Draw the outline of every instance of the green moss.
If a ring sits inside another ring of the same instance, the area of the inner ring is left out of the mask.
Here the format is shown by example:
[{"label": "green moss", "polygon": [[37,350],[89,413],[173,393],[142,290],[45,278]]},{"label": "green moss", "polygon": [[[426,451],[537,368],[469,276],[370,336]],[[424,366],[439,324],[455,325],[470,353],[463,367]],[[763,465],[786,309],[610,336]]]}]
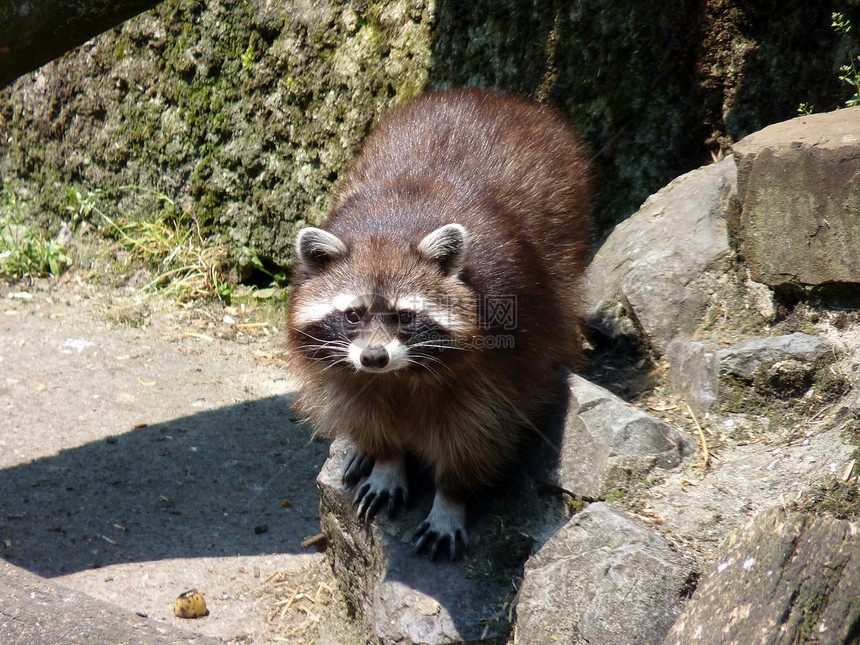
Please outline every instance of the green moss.
[{"label": "green moss", "polygon": [[836,400],[851,387],[844,377],[829,368],[836,358],[831,354],[825,354],[813,365],[787,360],[775,365],[764,365],[757,369],[750,380],[731,373],[722,373],[719,378],[720,396],[720,410],[724,413],[736,413],[754,416],[765,416],[773,419],[791,410],[810,389],[814,389],[818,407]]},{"label": "green moss", "polygon": [[810,369],[806,364],[785,361],[781,366],[763,366],[758,369],[753,376],[752,385],[757,395],[766,399],[778,398],[782,399],[799,396],[806,392],[813,383],[816,371]]},{"label": "green moss", "polygon": [[741,413],[755,415],[767,412],[769,406],[766,401],[757,395],[752,387],[752,382],[732,374],[720,374],[719,385],[724,400],[720,407],[720,411],[724,413]]},{"label": "green moss", "polygon": [[571,516],[582,511],[588,505],[585,501],[568,493],[564,492],[562,495],[562,501],[565,511]]},{"label": "green moss", "polygon": [[802,607],[795,607],[792,613],[802,612],[802,617],[799,629],[800,636],[805,643],[815,633],[817,637],[817,627],[823,615],[828,603],[828,594],[824,591],[820,591],[814,595],[806,605]]},{"label": "green moss", "polygon": [[832,479],[818,485],[808,492],[797,506],[797,510],[835,518],[856,521],[860,516],[860,486],[856,479],[847,482],[839,479]]},{"label": "green moss", "polygon": [[608,493],[605,497],[605,501],[610,503],[618,501],[626,497],[629,491],[625,488],[620,488]]},{"label": "green moss", "polygon": [[399,104],[405,102],[421,93],[425,87],[427,82],[427,75],[419,73],[413,76],[407,76],[397,87],[395,93],[395,103]]},{"label": "green moss", "polygon": [[361,27],[355,36],[348,40],[356,40],[359,42],[367,43],[372,49],[379,49],[382,38],[382,28],[378,20],[367,20]]}]

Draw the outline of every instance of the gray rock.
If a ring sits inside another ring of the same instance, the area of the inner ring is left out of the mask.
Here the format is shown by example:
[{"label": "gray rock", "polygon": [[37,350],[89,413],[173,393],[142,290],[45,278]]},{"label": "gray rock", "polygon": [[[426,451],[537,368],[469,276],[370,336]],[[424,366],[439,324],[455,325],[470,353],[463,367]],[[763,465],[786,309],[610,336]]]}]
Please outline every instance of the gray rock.
[{"label": "gray rock", "polygon": [[667,469],[679,465],[685,456],[694,454],[696,448],[690,439],[667,424],[627,404],[607,390],[593,384],[579,376],[571,375],[568,381],[570,392],[569,404],[554,483],[575,495],[593,499],[603,498],[611,492],[626,488],[640,480],[656,467]]},{"label": "gray rock", "polygon": [[646,200],[638,212],[617,226],[597,253],[586,272],[586,312],[591,323],[613,335],[634,335],[642,337],[653,350],[662,355],[671,340],[677,336],[688,337],[702,322],[716,281],[726,270],[730,253],[727,235],[726,214],[735,186],[736,169],[732,158],[683,175]]},{"label": "gray rock", "polygon": [[474,547],[471,560],[450,563],[446,561],[431,562],[428,557],[414,555],[411,536],[429,508],[429,496],[419,496],[420,491],[412,490],[416,508],[404,513],[394,521],[380,515],[367,525],[357,519],[350,494],[341,485],[342,464],[348,447],[344,441],[336,441],[317,481],[321,497],[321,523],[328,540],[328,554],[348,606],[355,610],[365,627],[368,642],[404,645],[417,644],[438,645],[477,641],[483,638],[488,643],[504,643],[508,627],[502,607],[510,601],[511,589],[508,579],[495,580],[485,575],[471,575],[476,561],[486,556],[485,545]]},{"label": "gray rock", "polygon": [[753,396],[776,395],[780,397],[795,396],[801,394],[812,385],[816,371],[833,358],[831,346],[820,338],[801,333],[749,340],[730,347],[724,347],[700,342],[672,340],[666,352],[670,364],[669,379],[674,390],[684,398],[694,412],[702,414],[714,408],[736,408]]},{"label": "gray rock", "polygon": [[842,644],[856,643],[860,627],[860,525],[846,521],[813,516],[807,513],[789,513],[778,507],[767,510],[727,536],[720,548],[713,569],[707,573],[666,639],[666,645],[681,645],[694,642],[783,644],[803,642]]},{"label": "gray rock", "polygon": [[684,598],[690,591],[692,567],[673,551],[662,537],[638,524],[621,512],[603,503],[594,503],[576,515],[527,562],[517,609],[517,629],[518,643],[559,643],[599,645],[620,645],[660,643],[681,611]]},{"label": "gray rock", "polygon": [[719,388],[719,346],[707,343],[676,339],[668,344],[666,357],[669,363],[669,380],[674,391],[682,397],[696,414],[703,414],[709,410],[716,401]]},{"label": "gray rock", "polygon": [[753,279],[775,288],[795,288],[843,283],[860,284],[860,228],[856,225],[860,216],[860,106],[828,113],[805,116],[769,126],[742,139],[733,148],[738,167],[738,196],[742,207],[732,221],[733,241],[750,268]]},{"label": "gray rock", "polygon": [[772,366],[781,361],[793,360],[812,365],[825,356],[829,348],[829,344],[820,338],[802,333],[795,333],[788,335],[755,339],[740,343],[722,351],[722,360],[725,371],[740,378],[752,380],[762,367]]}]

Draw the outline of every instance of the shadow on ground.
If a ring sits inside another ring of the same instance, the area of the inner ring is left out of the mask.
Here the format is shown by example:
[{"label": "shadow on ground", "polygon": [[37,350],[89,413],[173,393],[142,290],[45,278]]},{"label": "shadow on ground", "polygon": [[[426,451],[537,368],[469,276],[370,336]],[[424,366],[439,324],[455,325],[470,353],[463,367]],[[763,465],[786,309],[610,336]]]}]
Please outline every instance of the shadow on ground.
[{"label": "shadow on ground", "polygon": [[318,495],[312,483],[326,456],[327,446],[311,441],[308,428],[289,422],[289,396],[273,396],[146,426],[0,471],[0,536],[3,558],[40,575],[50,577],[118,563],[164,559],[302,552],[301,540],[319,532]]}]

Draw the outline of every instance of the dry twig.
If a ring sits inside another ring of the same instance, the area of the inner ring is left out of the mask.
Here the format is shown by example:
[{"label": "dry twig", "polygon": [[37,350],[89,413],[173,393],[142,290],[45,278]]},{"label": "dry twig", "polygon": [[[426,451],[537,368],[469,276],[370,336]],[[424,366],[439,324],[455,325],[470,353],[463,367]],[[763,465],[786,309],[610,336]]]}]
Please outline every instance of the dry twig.
[{"label": "dry twig", "polygon": [[688,403],[686,406],[689,414],[697,429],[700,438],[702,459],[703,463],[702,465],[703,469],[708,469],[710,458],[710,452],[708,448],[707,441],[704,432],[695,415],[689,405]]}]

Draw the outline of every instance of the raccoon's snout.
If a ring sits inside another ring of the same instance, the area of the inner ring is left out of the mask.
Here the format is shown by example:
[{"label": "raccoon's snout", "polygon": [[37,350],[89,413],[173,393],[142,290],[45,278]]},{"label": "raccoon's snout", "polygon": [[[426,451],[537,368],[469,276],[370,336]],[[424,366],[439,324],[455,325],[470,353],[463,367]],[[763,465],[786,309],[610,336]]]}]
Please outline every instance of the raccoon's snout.
[{"label": "raccoon's snout", "polygon": [[351,343],[349,350],[349,360],[357,371],[362,371],[374,373],[394,372],[410,364],[408,349],[395,338],[384,344],[371,344],[360,339]]},{"label": "raccoon's snout", "polygon": [[388,352],[384,346],[379,346],[373,347],[369,346],[361,351],[360,358],[361,365],[367,368],[378,369],[382,369],[388,365],[390,358]]}]

